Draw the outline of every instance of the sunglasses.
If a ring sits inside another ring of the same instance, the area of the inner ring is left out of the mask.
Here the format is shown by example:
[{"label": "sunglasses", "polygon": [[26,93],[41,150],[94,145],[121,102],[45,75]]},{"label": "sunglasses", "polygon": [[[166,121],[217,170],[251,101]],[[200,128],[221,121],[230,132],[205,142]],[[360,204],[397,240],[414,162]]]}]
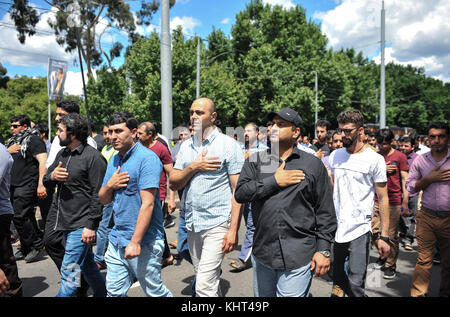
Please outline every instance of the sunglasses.
[{"label": "sunglasses", "polygon": [[23,125],[13,124],[11,124],[12,129],[13,128],[17,128]]}]

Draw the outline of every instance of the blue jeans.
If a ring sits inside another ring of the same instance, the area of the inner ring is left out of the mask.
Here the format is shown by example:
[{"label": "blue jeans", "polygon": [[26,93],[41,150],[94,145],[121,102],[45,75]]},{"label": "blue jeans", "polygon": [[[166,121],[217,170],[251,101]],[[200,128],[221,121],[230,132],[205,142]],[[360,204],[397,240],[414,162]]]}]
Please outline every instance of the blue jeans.
[{"label": "blue jeans", "polygon": [[244,206],[244,213],[243,211],[245,222],[246,220],[246,231],[240,253],[239,252],[238,258],[243,262],[247,262],[251,254],[253,243],[253,238],[255,230],[255,227],[253,223],[251,207],[251,203],[246,203]]},{"label": "blue jeans", "polygon": [[65,245],[65,252],[61,269],[61,287],[56,297],[74,297],[80,282],[81,274],[82,272],[85,279],[93,290],[94,294],[94,297],[106,297],[106,292],[105,281],[95,263],[91,245],[85,245],[81,240],[83,228],[72,231],[64,231]]},{"label": "blue jeans", "polygon": [[97,232],[97,246],[95,254],[94,259],[96,263],[100,263],[104,262],[104,256],[106,252],[108,244],[109,238],[108,240],[109,234],[112,228],[109,226],[111,221],[112,214],[113,208],[113,204],[111,203],[103,206],[103,212],[102,219],[99,225]]},{"label": "blue jeans", "polygon": [[108,297],[125,297],[133,282],[134,277],[136,277],[147,296],[152,297],[173,297],[172,293],[166,288],[161,279],[162,256],[164,248],[164,240],[154,240],[146,244],[141,244],[141,252],[139,256],[130,260],[124,258],[125,252],[125,248],[116,246],[110,242],[105,256],[105,261],[107,265],[107,276],[106,280]]},{"label": "blue jeans", "polygon": [[294,270],[277,270],[269,268],[263,265],[252,255],[251,257],[254,270],[254,293],[255,297],[308,297],[309,295],[311,285],[313,276],[313,271],[310,270],[311,266],[311,262],[304,266]]}]

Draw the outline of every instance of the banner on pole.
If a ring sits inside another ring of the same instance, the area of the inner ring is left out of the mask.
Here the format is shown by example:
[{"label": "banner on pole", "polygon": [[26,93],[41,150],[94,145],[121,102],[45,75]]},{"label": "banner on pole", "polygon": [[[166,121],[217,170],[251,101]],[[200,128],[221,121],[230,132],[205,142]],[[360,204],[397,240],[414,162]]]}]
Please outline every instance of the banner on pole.
[{"label": "banner on pole", "polygon": [[49,57],[48,74],[48,80],[47,78],[49,100],[53,100],[57,101],[62,100],[64,89],[65,80],[67,75],[67,68],[68,62],[66,61],[56,60]]}]

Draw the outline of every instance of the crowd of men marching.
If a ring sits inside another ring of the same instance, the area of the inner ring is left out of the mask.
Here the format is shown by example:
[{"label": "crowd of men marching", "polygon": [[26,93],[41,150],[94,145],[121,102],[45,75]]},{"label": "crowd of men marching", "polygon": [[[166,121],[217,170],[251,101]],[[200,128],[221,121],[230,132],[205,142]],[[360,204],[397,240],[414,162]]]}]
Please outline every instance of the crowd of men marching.
[{"label": "crowd of men marching", "polygon": [[[123,297],[137,280],[148,297],[169,297],[173,295],[161,280],[161,269],[174,261],[164,229],[175,225],[171,215],[176,209],[176,195],[179,199],[180,214],[176,241],[169,243],[178,249],[178,255],[191,262],[196,272],[191,294],[200,297],[222,297],[219,285],[224,255],[238,247],[238,232],[243,217],[246,228],[238,258],[230,264],[236,272],[252,268],[254,272],[254,297],[308,297],[313,276],[321,277],[332,269],[333,286],[329,293],[335,297],[364,297],[370,247],[376,247],[380,256],[374,266],[381,270],[385,279],[395,279],[400,245],[407,251],[413,251],[413,242],[417,241],[417,260],[411,280],[410,296],[427,296],[433,262],[442,264],[439,296],[450,296],[450,172],[449,125],[445,122],[431,122],[425,139],[414,132],[397,137],[388,129],[382,129],[375,134],[366,129],[361,111],[350,109],[342,112],[337,116],[338,127],[333,130],[329,121],[321,120],[315,126],[317,138],[311,144],[305,132],[302,118],[296,111],[286,108],[267,114],[268,123],[263,127],[251,122],[246,125],[241,136],[230,137],[222,133],[215,103],[210,98],[199,98],[190,105],[189,125],[176,128],[177,142],[171,143],[158,132],[158,123],[154,121],[140,122],[128,112],[113,113],[98,135],[92,123],[80,114],[79,104],[66,100],[58,102],[56,114],[57,136],[50,142],[47,127],[43,124],[34,125],[26,114],[11,118],[11,138],[0,145],[0,296],[24,296],[16,261],[31,263],[39,260],[45,250],[60,271],[61,285],[57,297],[85,296],[90,287],[94,297]],[[36,221],[36,206],[40,212],[41,222]],[[106,269],[106,281],[100,271]]]}]

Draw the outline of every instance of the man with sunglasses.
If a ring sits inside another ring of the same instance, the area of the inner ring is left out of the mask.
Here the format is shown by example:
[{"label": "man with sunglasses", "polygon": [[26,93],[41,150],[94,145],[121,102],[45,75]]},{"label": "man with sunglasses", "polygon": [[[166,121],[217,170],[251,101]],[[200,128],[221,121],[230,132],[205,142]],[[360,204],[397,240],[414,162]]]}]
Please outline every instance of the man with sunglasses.
[{"label": "man with sunglasses", "polygon": [[14,215],[13,222],[19,234],[21,244],[19,249],[15,255],[16,260],[20,260],[24,259],[28,263],[33,262],[37,260],[43,247],[43,243],[35,216],[35,207],[39,199],[44,199],[48,196],[42,181],[46,171],[45,163],[47,159],[46,145],[39,136],[39,131],[30,128],[31,122],[28,116],[24,115],[11,117],[11,129],[13,136],[8,140],[7,145],[8,150],[14,161],[11,171],[11,201],[14,211]]},{"label": "man with sunglasses", "polygon": [[[376,191],[380,201],[380,213],[382,225],[381,237],[378,241],[378,251],[382,259],[387,257],[390,249],[388,236],[389,220],[386,167],[383,157],[374,151],[362,141],[361,136],[364,132],[363,123],[363,116],[359,110],[346,110],[338,115],[337,119],[339,126],[337,130],[342,136],[342,142],[344,147],[333,152],[330,156],[329,162],[334,190],[333,197],[338,223],[334,246],[333,277],[334,286],[331,296],[343,297],[344,293],[351,297],[365,297],[365,282],[369,257],[369,246],[371,239],[371,222],[374,204],[374,195]],[[344,265],[348,263],[346,270]]]}]

